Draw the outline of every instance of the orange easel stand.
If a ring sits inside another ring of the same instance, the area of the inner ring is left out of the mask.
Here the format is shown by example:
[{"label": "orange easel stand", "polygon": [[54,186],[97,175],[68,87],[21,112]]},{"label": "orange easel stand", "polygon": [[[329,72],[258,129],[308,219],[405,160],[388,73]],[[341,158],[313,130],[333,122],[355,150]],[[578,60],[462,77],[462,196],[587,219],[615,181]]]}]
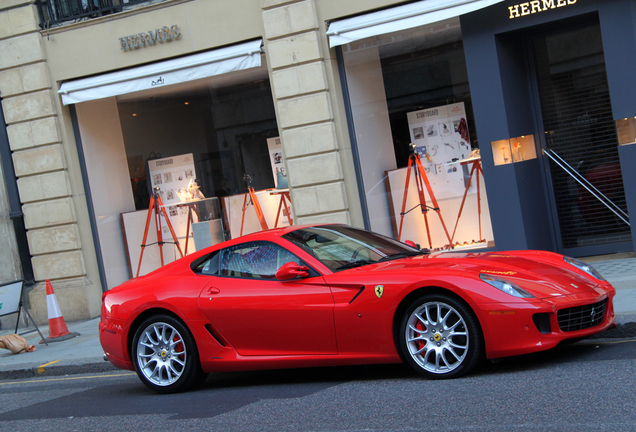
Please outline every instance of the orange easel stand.
[{"label": "orange easel stand", "polygon": [[287,216],[289,223],[289,225],[293,225],[293,219],[291,213],[291,202],[290,195],[289,191],[273,191],[269,193],[272,195],[280,195],[280,200],[275,221],[274,228],[278,228],[278,223],[280,218],[281,210],[284,209],[283,214]]},{"label": "orange easel stand", "polygon": [[184,256],[177,237],[163,205],[162,199],[159,194],[155,193],[151,196],[144,233],[141,246],[141,250],[136,277],[139,276],[140,269],[145,248],[147,246],[146,241],[147,239],[149,226],[154,208],[157,238],[157,242],[160,250],[161,267],[164,265],[163,252],[163,245],[164,243],[161,228],[160,214],[163,214],[170,232],[179,252],[180,256]]},{"label": "orange easel stand", "polygon": [[242,213],[242,219],[241,223],[240,236],[243,236],[243,231],[245,215],[247,203],[248,194],[253,204],[258,218],[261,226],[262,230],[267,230],[268,226],[258,200],[255,193],[254,189],[250,186],[247,191],[244,195],[244,201]]},{"label": "orange easel stand", "polygon": [[[404,190],[404,195],[400,215],[400,223],[398,233],[398,241],[401,240],[403,221],[406,214],[405,209],[407,201],[410,179],[411,168],[414,174],[417,188],[421,211],[425,222],[429,248],[432,248],[432,244],[429,226],[427,216],[429,209],[433,210],[437,213],[449,243],[452,248],[452,242],[440,211],[438,203],[430,185],[430,183],[422,165],[419,155],[415,153],[409,156],[407,172]],[[426,205],[426,199],[424,193],[425,186],[433,205],[432,209]]]},{"label": "orange easel stand", "polygon": [[467,196],[471,183],[474,174],[477,173],[476,178],[477,196],[478,214],[479,236],[479,242],[485,241],[485,239],[482,239],[481,218],[481,209],[480,188],[480,184],[479,175],[480,173],[483,179],[483,170],[481,164],[481,159],[476,159],[463,162],[461,162],[461,165],[465,165],[472,164],[472,168],[469,177],[460,207],[456,223],[451,240],[451,245],[455,235]]}]

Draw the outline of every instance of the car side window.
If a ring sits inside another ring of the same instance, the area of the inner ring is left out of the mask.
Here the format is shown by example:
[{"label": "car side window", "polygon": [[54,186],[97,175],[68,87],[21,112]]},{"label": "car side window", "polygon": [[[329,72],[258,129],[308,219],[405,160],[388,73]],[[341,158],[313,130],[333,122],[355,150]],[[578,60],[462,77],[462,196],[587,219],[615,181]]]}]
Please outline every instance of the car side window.
[{"label": "car side window", "polygon": [[199,273],[205,275],[218,275],[219,271],[219,264],[220,252],[216,251],[210,256],[197,263],[192,269],[195,273]]},{"label": "car side window", "polygon": [[300,259],[283,248],[272,243],[266,242],[250,242],[223,249],[220,255],[220,275],[233,277],[250,278],[275,279],[275,273],[282,265],[288,262],[293,262],[298,264],[302,264]]}]

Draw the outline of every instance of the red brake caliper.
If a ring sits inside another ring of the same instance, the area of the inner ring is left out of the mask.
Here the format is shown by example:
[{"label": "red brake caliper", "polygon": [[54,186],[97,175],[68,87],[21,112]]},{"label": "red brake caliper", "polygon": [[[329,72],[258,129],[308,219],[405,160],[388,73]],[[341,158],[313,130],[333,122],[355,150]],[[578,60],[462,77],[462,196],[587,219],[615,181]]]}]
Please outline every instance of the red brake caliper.
[{"label": "red brake caliper", "polygon": [[[182,342],[180,342],[176,345],[175,346],[175,350],[178,352],[182,352],[184,351],[184,347]],[[176,334],[173,339],[173,342],[177,342],[181,340],[179,338]],[[180,354],[179,357],[182,361],[183,359],[183,354]]]},{"label": "red brake caliper", "polygon": [[[418,340],[417,345],[418,343],[418,351],[422,349],[426,346],[427,342],[426,340]],[[421,322],[418,322],[416,326],[415,326],[418,330],[423,331],[424,331],[427,329],[425,325]]]}]

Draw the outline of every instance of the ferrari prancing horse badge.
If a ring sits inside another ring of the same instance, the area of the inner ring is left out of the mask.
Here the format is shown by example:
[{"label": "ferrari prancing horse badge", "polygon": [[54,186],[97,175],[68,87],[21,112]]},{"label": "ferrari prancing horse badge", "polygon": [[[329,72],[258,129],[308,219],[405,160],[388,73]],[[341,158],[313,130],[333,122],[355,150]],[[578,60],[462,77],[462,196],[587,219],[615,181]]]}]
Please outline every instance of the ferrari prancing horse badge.
[{"label": "ferrari prancing horse badge", "polygon": [[382,285],[378,285],[376,286],[375,287],[375,293],[378,298],[381,298],[383,294],[384,288],[384,286]]}]

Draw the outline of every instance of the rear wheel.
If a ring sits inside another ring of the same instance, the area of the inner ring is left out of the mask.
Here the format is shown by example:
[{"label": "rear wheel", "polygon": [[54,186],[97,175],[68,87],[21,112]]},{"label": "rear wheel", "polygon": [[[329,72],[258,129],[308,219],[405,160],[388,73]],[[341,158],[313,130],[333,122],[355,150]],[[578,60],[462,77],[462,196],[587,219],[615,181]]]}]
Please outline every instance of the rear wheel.
[{"label": "rear wheel", "polygon": [[162,314],[153,316],[147,319],[140,325],[135,334],[132,347],[132,357],[137,375],[146,386],[159,393],[172,393],[186,390],[205,379],[205,375],[202,371],[195,342],[189,331],[183,323],[171,316]]},{"label": "rear wheel", "polygon": [[418,372],[426,377],[436,379],[455,378],[470,373],[479,363],[483,355],[483,339],[478,321],[470,308],[462,302],[450,296],[442,294],[430,294],[422,297],[412,303],[403,316],[399,334],[402,353],[407,362]]}]

